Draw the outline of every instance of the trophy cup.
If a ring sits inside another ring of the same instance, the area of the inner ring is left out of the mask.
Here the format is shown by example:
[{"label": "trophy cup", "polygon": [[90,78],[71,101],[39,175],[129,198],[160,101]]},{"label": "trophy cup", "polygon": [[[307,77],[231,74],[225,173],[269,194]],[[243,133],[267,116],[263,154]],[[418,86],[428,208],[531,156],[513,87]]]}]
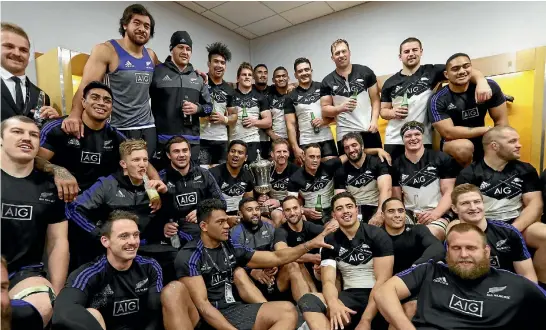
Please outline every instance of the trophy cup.
[{"label": "trophy cup", "polygon": [[[257,150],[257,158],[249,167],[254,177],[255,185],[254,190],[261,195],[265,195],[271,190],[270,179],[271,171],[274,165],[274,163],[268,160],[262,159],[260,154],[260,150]],[[261,210],[263,215],[269,217],[270,211],[268,205],[262,205]]]}]

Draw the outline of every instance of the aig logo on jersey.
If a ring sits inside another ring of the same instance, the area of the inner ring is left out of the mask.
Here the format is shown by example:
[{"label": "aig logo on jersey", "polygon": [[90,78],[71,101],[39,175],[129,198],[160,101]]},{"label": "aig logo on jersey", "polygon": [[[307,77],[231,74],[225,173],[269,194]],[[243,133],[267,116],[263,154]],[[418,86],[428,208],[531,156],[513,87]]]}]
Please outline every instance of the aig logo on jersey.
[{"label": "aig logo on jersey", "polygon": [[197,193],[195,192],[190,192],[192,193],[181,194],[176,196],[176,198],[177,202],[180,207],[186,206],[193,205],[197,204]]},{"label": "aig logo on jersey", "polygon": [[483,301],[472,300],[461,298],[454,294],[452,294],[451,299],[448,306],[452,309],[465,314],[476,316],[481,318],[483,314]]},{"label": "aig logo on jersey", "polygon": [[150,84],[150,74],[146,73],[140,73],[136,72],[135,75],[136,83],[143,84]]},{"label": "aig logo on jersey", "polygon": [[122,301],[118,301],[114,302],[113,316],[119,316],[131,314],[136,313],[139,311],[139,300],[140,299],[136,298],[134,299],[130,299]]},{"label": "aig logo on jersey", "polygon": [[100,164],[101,154],[99,153],[90,152],[86,151],[82,151],[81,158],[81,163],[94,164]]},{"label": "aig logo on jersey", "polygon": [[462,111],[462,119],[464,120],[474,118],[479,116],[479,112],[477,107],[474,108],[465,110]]},{"label": "aig logo on jersey", "polygon": [[23,220],[31,220],[32,216],[33,206],[23,205],[17,205],[2,203],[2,219]]}]

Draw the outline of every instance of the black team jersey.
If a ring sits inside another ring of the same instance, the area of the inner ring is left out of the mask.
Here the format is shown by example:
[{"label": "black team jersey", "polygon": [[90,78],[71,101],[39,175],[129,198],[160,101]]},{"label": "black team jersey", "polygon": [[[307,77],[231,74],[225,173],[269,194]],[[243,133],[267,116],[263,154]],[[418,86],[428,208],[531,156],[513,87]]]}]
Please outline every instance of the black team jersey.
[{"label": "black team jersey", "polygon": [[333,246],[333,249],[321,249],[321,266],[333,266],[340,271],[343,281],[343,290],[354,289],[371,289],[375,284],[375,277],[373,269],[373,258],[393,255],[393,248],[392,241],[383,229],[363,223],[360,223],[357,233],[353,239],[350,241],[341,229],[325,237],[325,243]]},{"label": "black team jersey", "polygon": [[491,168],[482,159],[473,163],[461,171],[456,181],[456,185],[465,183],[469,183],[479,187],[484,199],[485,214],[486,218],[505,221],[511,221],[519,216],[523,208],[522,195],[529,192],[541,191],[540,182],[537,172],[531,164],[516,160],[508,162],[502,171],[497,171]]},{"label": "black team jersey", "polygon": [[231,229],[231,237],[230,238],[233,244],[239,246],[246,246],[258,251],[269,251],[273,249],[275,228],[271,224],[260,220],[256,226],[254,226],[250,223],[242,221]]},{"label": "black team jersey", "polygon": [[411,211],[417,210],[426,211],[436,208],[442,196],[440,188],[440,179],[455,179],[460,171],[460,167],[455,160],[443,152],[431,150],[425,148],[424,153],[421,158],[417,163],[413,163],[404,154],[395,159],[391,168],[392,183],[393,187],[400,186],[404,196],[404,203],[406,208]]},{"label": "black team jersey", "polygon": [[176,258],[175,263],[176,274],[177,278],[185,277],[202,276],[207,290],[208,301],[217,308],[223,308],[229,305],[237,302],[234,294],[233,273],[236,267],[245,267],[254,254],[254,250],[245,246],[235,245],[230,241],[222,242],[220,246],[210,249],[203,246],[203,242],[199,239],[187,243],[179,252]]},{"label": "black team jersey", "polygon": [[307,208],[313,208],[315,207],[318,195],[321,195],[321,203],[323,209],[329,209],[334,191],[334,174],[337,169],[343,165],[339,158],[334,158],[323,162],[321,162],[314,176],[307,172],[304,167],[301,168],[292,175],[289,180],[287,191],[294,194],[300,193],[304,200],[304,206]]},{"label": "black team jersey", "polygon": [[289,223],[285,223],[275,230],[274,240],[273,245],[282,242],[286,243],[290,247],[294,247],[305,242],[307,242],[313,239],[323,231],[324,227],[319,225],[308,221],[301,220],[303,224],[302,230],[298,232],[290,228]]},{"label": "black team jersey", "polygon": [[485,231],[488,244],[491,248],[490,257],[490,265],[495,268],[503,269],[515,273],[513,262],[523,261],[532,258],[527,248],[521,233],[514,227],[502,221],[487,220],[487,227]]},{"label": "black team jersey", "polygon": [[282,173],[278,173],[273,167],[270,178],[271,189],[269,193],[270,197],[277,200],[282,201],[287,195],[287,191],[288,183],[290,178],[300,167],[291,162],[288,162],[287,166]]},{"label": "black team jersey", "polygon": [[189,240],[200,235],[199,224],[185,221],[187,215],[197,209],[197,205],[203,200],[213,198],[221,200],[225,203],[223,196],[214,178],[208,169],[203,168],[192,163],[189,163],[190,168],[187,174],[184,176],[178,171],[173,168],[172,165],[163,170],[159,174],[161,179],[167,187],[167,193],[160,195],[162,200],[162,206],[159,212],[158,218],[164,221],[173,221],[179,223],[178,232],[182,239]]},{"label": "black team jersey", "polygon": [[272,119],[272,129],[275,134],[282,138],[286,139],[288,138],[286,125],[284,115],[284,105],[286,97],[286,94],[280,94],[273,85],[268,96],[268,101],[270,108]]},{"label": "black team jersey", "polygon": [[394,236],[387,233],[390,237],[392,241],[394,249],[394,262],[393,273],[397,273],[409,268],[413,265],[424,263],[431,259],[435,261],[442,261],[445,257],[445,250],[442,244],[430,231],[426,226],[418,224],[416,225],[412,225],[406,224],[405,230],[401,233]]},{"label": "black team jersey", "polygon": [[352,163],[348,161],[335,172],[334,187],[336,189],[344,189],[351,193],[355,198],[358,206],[366,205],[377,207],[378,205],[379,193],[377,181],[379,177],[386,175],[390,175],[387,163],[381,162],[378,156],[366,155],[364,162],[360,168],[356,168]]},{"label": "black team jersey", "polygon": [[234,98],[233,105],[237,108],[238,119],[234,126],[230,127],[229,131],[230,133],[230,140],[241,140],[248,143],[251,142],[260,142],[260,128],[256,127],[245,128],[242,123],[244,110],[245,108],[248,118],[262,119],[260,113],[264,111],[269,110],[269,106],[267,98],[254,89],[246,94],[243,93],[237,88],[234,93]]},{"label": "black team jersey", "polygon": [[314,129],[311,123],[312,120],[311,113],[317,118],[322,118],[320,102],[321,93],[320,92],[321,84],[318,82],[312,82],[308,89],[299,86],[287,95],[284,105],[284,114],[295,114],[297,121],[297,126],[299,134],[299,144],[300,146],[316,142],[322,142],[334,139],[329,126],[321,127],[318,133],[314,133]]},{"label": "black team jersey", "polygon": [[[222,83],[218,85],[215,84],[209,76],[208,80],[209,92],[210,93],[213,105],[213,111],[219,112],[225,116],[228,116],[227,108],[233,107],[233,102],[234,90],[229,84],[222,80]],[[200,132],[201,136],[201,140],[224,141],[228,141],[228,133],[227,126],[222,123],[213,124],[207,119],[203,119],[201,122]]]},{"label": "black team jersey", "polygon": [[136,256],[128,270],[122,271],[116,270],[108,261],[105,255],[95,261],[82,266],[70,274],[66,285],[55,302],[55,307],[53,319],[53,327],[59,329],[75,329],[82,330],[101,329],[91,315],[87,312],[86,308],[93,308],[98,310],[104,318],[107,329],[122,330],[156,330],[162,328],[160,295],[163,285],[162,271],[158,263],[153,259],[140,256]]},{"label": "black team jersey", "polygon": [[405,122],[416,121],[423,123],[425,126],[425,131],[423,135],[423,144],[432,144],[432,139],[430,125],[427,114],[427,105],[430,98],[436,85],[445,79],[444,75],[445,65],[438,65],[426,64],[419,67],[416,72],[409,76],[405,75],[400,71],[387,79],[383,85],[381,93],[381,102],[391,103],[394,108],[401,106],[405,93],[408,100],[408,114],[406,118],[402,119],[389,119],[385,133],[385,144],[403,145],[403,141],[399,131]]},{"label": "black team jersey", "polygon": [[507,271],[499,270],[492,268],[489,274],[477,280],[464,280],[452,273],[445,264],[428,262],[412,268],[397,274],[404,282],[413,296],[418,296],[417,303],[417,311],[412,321],[416,328],[420,330],[445,329],[456,330],[487,329],[518,329],[535,330],[544,329],[544,312],[546,308],[546,295],[537,285],[527,279]]},{"label": "black team jersey", "polygon": [[92,130],[84,124],[84,137],[79,139],[62,131],[61,126],[64,117],[47,123],[41,130],[40,142],[40,146],[55,153],[51,161],[54,164],[64,167],[72,173],[78,182],[79,187],[83,191],[87,189],[93,185],[99,177],[111,174],[118,165],[120,160],[119,149],[119,145],[126,140],[125,136],[107,123],[104,128],[97,130]]},{"label": "black team jersey", "polygon": [[48,175],[34,170],[28,177],[20,178],[14,177],[1,170],[1,207],[2,211],[1,240],[1,250],[8,263],[8,273],[12,273],[26,266],[39,265],[42,261],[48,225],[66,221],[64,214],[64,203],[58,199],[56,187]]},{"label": "black team jersey", "polygon": [[254,179],[250,171],[244,165],[235,179],[227,169],[226,162],[210,169],[210,172],[216,181],[227,204],[227,211],[232,213],[238,211],[238,205],[243,196],[247,192],[252,192],[254,188]]},{"label": "black team jersey", "polygon": [[[433,124],[442,120],[451,118],[454,126],[473,127],[481,127],[485,126],[485,116],[490,108],[498,107],[505,102],[505,97],[497,83],[491,80],[487,80],[492,91],[492,97],[486,102],[479,104],[476,103],[475,96],[476,84],[470,82],[466,91],[462,93],[456,93],[451,91],[447,85],[442,88],[434,95],[430,99],[428,107],[428,113],[429,121]],[[474,155],[483,156],[483,153],[482,136],[470,139],[474,145],[475,151]]]},{"label": "black team jersey", "polygon": [[376,76],[372,70],[366,66],[356,64],[352,64],[352,70],[348,77],[348,80],[338,74],[335,70],[325,77],[321,84],[321,96],[332,96],[333,100],[333,105],[337,106],[343,103],[356,93],[357,95],[357,107],[352,111],[341,113],[336,116],[337,125],[337,132],[336,137],[340,142],[344,135],[350,132],[367,132],[372,119],[372,106],[368,91],[370,87],[373,87],[377,82]]}]

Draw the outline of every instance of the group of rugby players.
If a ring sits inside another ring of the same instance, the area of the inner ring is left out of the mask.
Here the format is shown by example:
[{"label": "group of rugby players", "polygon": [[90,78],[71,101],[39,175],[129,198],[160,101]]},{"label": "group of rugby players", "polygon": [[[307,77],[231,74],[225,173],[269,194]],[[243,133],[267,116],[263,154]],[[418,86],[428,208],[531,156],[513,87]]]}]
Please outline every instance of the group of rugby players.
[{"label": "group of rugby players", "polygon": [[[544,187],[534,167],[519,160],[521,146],[518,132],[509,126],[505,96],[498,85],[473,68],[469,56],[458,52],[441,65],[420,65],[423,48],[418,38],[408,38],[399,45],[402,69],[379,86],[374,72],[366,66],[351,63],[349,43],[341,38],[331,45],[331,56],[336,68],[320,82],[313,81],[311,61],[304,57],[294,60],[296,83],[290,83],[286,68],[276,67],[269,87],[267,65],[240,64],[235,84],[222,80],[232,53],[220,42],[208,46],[208,75],[191,66],[192,40],[187,31],[174,32],[170,42],[170,54],[163,63],[145,46],[154,33],[155,21],[142,5],[127,6],[120,21],[121,39],[108,41],[93,47],[69,116],[60,118],[50,106],[37,107],[29,91],[34,87],[25,75],[31,48],[26,33],[14,24],[2,23],[2,95],[14,110],[10,114],[2,102],[1,144],[2,262],[2,329],[281,329],[544,329],[546,304],[546,226],[542,221]],[[257,193],[256,180],[249,166],[259,157],[272,160],[269,193]],[[432,128],[442,137],[441,152],[432,148]],[[378,132],[379,116],[388,121],[384,144]],[[495,127],[484,126],[487,112]],[[336,122],[336,142],[329,125]],[[33,118],[45,121],[40,129]]]}]

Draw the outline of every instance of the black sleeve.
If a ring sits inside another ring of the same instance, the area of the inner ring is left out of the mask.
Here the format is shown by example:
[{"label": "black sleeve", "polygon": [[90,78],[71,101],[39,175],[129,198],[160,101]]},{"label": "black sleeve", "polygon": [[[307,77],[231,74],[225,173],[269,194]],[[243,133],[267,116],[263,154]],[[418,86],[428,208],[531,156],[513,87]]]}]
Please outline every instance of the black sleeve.
[{"label": "black sleeve", "polygon": [[391,78],[388,78],[383,85],[380,96],[381,98],[381,102],[392,103],[391,92],[392,87],[390,82]]},{"label": "black sleeve", "polygon": [[384,230],[378,227],[368,226],[370,235],[372,242],[371,246],[372,248],[373,258],[379,257],[390,256],[394,255],[394,250],[392,240]]},{"label": "black sleeve", "polygon": [[105,186],[104,178],[99,178],[99,180],[92,186],[80,195],[71,203],[67,203],[65,212],[66,214],[66,218],[72,221],[81,228],[89,233],[93,236],[98,238],[100,234],[99,228],[95,225],[97,221],[95,221],[102,212],[102,207],[104,203],[106,187]]},{"label": "black sleeve", "polygon": [[206,176],[207,189],[206,191],[210,193],[210,198],[218,199],[221,200],[225,207],[227,206],[226,202],[220,189],[215,179],[211,173],[211,172],[205,169],[204,168],[203,175],[205,178]]},{"label": "black sleeve", "polygon": [[528,250],[525,242],[521,233],[516,228],[509,224],[505,223],[501,223],[500,226],[505,226],[510,229],[509,233],[509,238],[510,242],[509,242],[511,257],[513,261],[522,261],[532,258]]},{"label": "black sleeve", "polygon": [[280,242],[288,243],[287,242],[288,234],[286,230],[283,228],[279,228],[275,230],[274,236],[274,240],[273,245],[275,245]]},{"label": "black sleeve", "polygon": [[311,235],[312,239],[321,234],[324,229],[323,226],[310,222],[305,221],[304,223],[304,227],[306,224],[308,227],[308,231]]},{"label": "black sleeve", "polygon": [[409,290],[412,296],[418,295],[425,279],[428,271],[433,271],[434,264],[429,263],[421,264],[414,267],[408,269],[396,274],[405,284]]},{"label": "black sleeve", "polygon": [[461,171],[457,177],[455,184],[455,186],[466,183],[474,184],[474,173],[472,165],[468,167],[467,167]]},{"label": "black sleeve", "polygon": [[383,175],[390,175],[390,172],[389,167],[387,162],[382,162],[378,157],[374,157],[376,161],[376,167],[375,165],[376,171],[376,178],[378,178]]},{"label": "black sleeve", "polygon": [[321,248],[320,249],[321,261],[322,261],[321,265],[325,265],[323,263],[327,260],[329,260],[335,262],[336,258],[339,254],[339,249],[337,245],[338,244],[335,244],[334,234],[328,234],[330,235],[326,236],[324,240],[326,244],[331,244],[334,248],[335,249]]},{"label": "black sleeve", "polygon": [[287,186],[287,192],[295,193],[299,193],[301,186],[299,182],[298,177],[300,176],[299,173],[299,172],[303,170],[300,167],[300,169],[290,176]]},{"label": "black sleeve", "polygon": [[62,149],[62,140],[65,135],[61,128],[62,121],[58,120],[53,121],[49,122],[42,127],[40,134],[40,146],[46,149],[55,153]]},{"label": "black sleeve", "polygon": [[324,166],[327,173],[331,175],[334,175],[335,171],[343,165],[341,159],[336,157],[337,158],[330,159],[322,163],[321,166]]},{"label": "black sleeve", "polygon": [[494,81],[489,79],[487,79],[489,85],[492,91],[492,96],[487,102],[487,104],[488,108],[492,108],[497,107],[503,104],[506,100],[504,94],[501,89],[499,85]]},{"label": "black sleeve", "polygon": [[391,176],[392,180],[392,187],[399,187],[400,185],[399,179],[400,177],[398,171],[398,167],[399,165],[395,163],[392,164],[394,165],[389,168],[389,172]]},{"label": "black sleeve", "polygon": [[436,86],[439,83],[446,80],[446,78],[444,74],[444,72],[446,69],[446,68],[445,64],[437,64],[435,65],[431,65],[432,67],[433,73],[433,77],[434,79],[432,83],[432,87]]},{"label": "black sleeve", "polygon": [[212,107],[212,99],[209,91],[209,87],[207,83],[205,83],[202,77],[198,75],[198,79],[200,80],[202,85],[199,96],[199,106],[202,110],[198,112],[199,117],[204,117],[209,116],[212,112],[213,108]]},{"label": "black sleeve", "polygon": [[248,169],[245,174],[246,176],[246,180],[247,184],[245,192],[252,192],[254,189],[255,184],[254,179],[254,178]]},{"label": "black sleeve", "polygon": [[66,330],[103,330],[97,320],[86,310],[88,297],[86,293],[78,289],[71,287],[65,287],[56,298],[53,311],[52,323],[53,329]]},{"label": "black sleeve", "polygon": [[48,94],[44,92],[45,96],[44,104],[47,106],[51,106],[51,103],[50,98]]},{"label": "black sleeve", "polygon": [[146,314],[148,317],[148,325],[143,329],[148,330],[156,330],[162,328],[162,318],[161,295],[161,291],[163,288],[163,279],[162,270],[159,264],[155,260],[150,258],[145,259],[150,262],[149,266],[148,276],[149,280],[148,299],[147,310]]},{"label": "black sleeve", "polygon": [[364,69],[364,76],[366,84],[366,88],[368,89],[373,86],[377,83],[377,79],[375,73],[370,68],[365,66]]},{"label": "black sleeve", "polygon": [[114,128],[112,128],[116,134],[116,138],[117,146],[119,149],[119,145],[123,142],[127,140],[127,137],[122,133],[118,130]]},{"label": "black sleeve", "polygon": [[285,115],[290,114],[295,114],[296,112],[294,104],[292,98],[289,96],[285,98],[284,107],[284,113]]},{"label": "black sleeve", "polygon": [[412,228],[415,232],[418,242],[424,250],[420,258],[415,261],[414,264],[424,263],[431,259],[435,261],[435,262],[444,260],[445,256],[445,250],[442,244],[430,231],[426,226],[420,225],[416,225]]},{"label": "black sleeve", "polygon": [[439,152],[439,156],[440,160],[439,165],[439,179],[450,179],[457,178],[461,170],[461,167],[454,158],[442,152]]},{"label": "black sleeve", "polygon": [[226,106],[227,108],[236,106],[234,104],[234,97],[233,92],[228,92],[226,98]]},{"label": "black sleeve", "polygon": [[52,224],[59,223],[65,221],[66,221],[65,210],[65,203],[62,201],[56,198],[55,203],[52,209],[50,214],[48,214],[48,224]]},{"label": "black sleeve", "polygon": [[198,250],[180,249],[175,259],[174,265],[177,278],[199,276],[201,275],[201,258],[191,258],[196,256],[202,252]]},{"label": "black sleeve", "polygon": [[259,106],[259,110],[260,112],[268,110],[270,110],[270,105],[268,99],[266,98],[268,97],[262,96],[258,99]]},{"label": "black sleeve", "polygon": [[440,89],[440,91],[433,95],[428,103],[428,115],[430,123],[434,123],[443,120],[451,118],[447,112],[447,108],[445,103],[442,99],[440,93],[444,89]]},{"label": "black sleeve", "polygon": [[255,250],[245,245],[235,244],[232,243],[232,247],[234,252],[235,257],[237,261],[237,265],[241,267],[245,267],[252,258],[255,252]]},{"label": "black sleeve", "polygon": [[521,176],[522,181],[522,192],[523,194],[531,192],[540,191],[541,191],[540,182],[536,169],[531,165],[526,163],[523,164],[525,173]]},{"label": "black sleeve", "polygon": [[346,175],[344,166],[342,166],[336,170],[334,176],[334,189],[346,189],[346,180],[347,176]]},{"label": "black sleeve", "polygon": [[326,96],[331,96],[332,94],[332,90],[330,86],[328,84],[326,80],[328,77],[327,75],[327,77],[323,79],[320,88],[320,95],[321,97]]}]

